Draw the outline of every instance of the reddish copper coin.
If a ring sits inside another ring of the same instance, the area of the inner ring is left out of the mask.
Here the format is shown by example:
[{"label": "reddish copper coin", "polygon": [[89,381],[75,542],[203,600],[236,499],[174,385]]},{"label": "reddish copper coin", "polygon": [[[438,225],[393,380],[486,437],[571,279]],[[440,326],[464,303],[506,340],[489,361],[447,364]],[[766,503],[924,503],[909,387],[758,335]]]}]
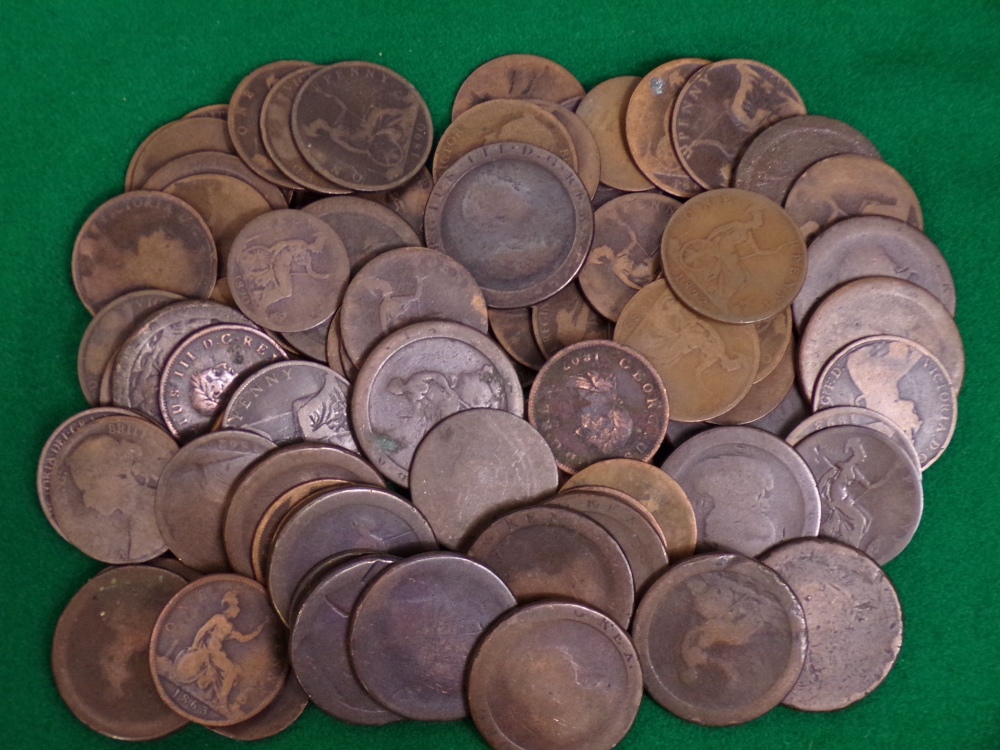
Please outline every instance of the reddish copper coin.
[{"label": "reddish copper coin", "polygon": [[490,328],[495,338],[515,362],[536,371],[544,365],[546,358],[535,338],[532,323],[532,308],[511,308],[507,309],[489,308],[488,313]]},{"label": "reddish copper coin", "polygon": [[211,151],[203,151],[181,156],[169,162],[155,172],[141,188],[148,190],[162,190],[178,180],[198,175],[214,174],[228,176],[242,181],[260,193],[272,209],[288,208],[288,202],[281,189],[274,184],[262,178],[246,166],[243,160],[231,154]]},{"label": "reddish copper coin", "polygon": [[599,147],[601,171],[600,182],[611,187],[629,192],[647,190],[655,187],[638,168],[629,149],[626,136],[626,113],[629,100],[640,81],[637,76],[620,76],[603,81],[589,91],[574,111],[593,133]]},{"label": "reddish copper coin", "polygon": [[778,368],[779,364],[785,356],[792,356],[792,361],[795,362],[792,331],[792,309],[787,307],[774,316],[754,323],[759,339],[761,351],[760,361],[754,383],[759,383]]},{"label": "reddish copper coin", "polygon": [[125,191],[138,190],[162,166],[183,155],[204,151],[215,151],[234,155],[235,150],[225,121],[213,118],[189,118],[174,121],[160,127],[147,137],[136,150],[127,169],[125,181]]},{"label": "reddish copper coin", "polygon": [[234,725],[209,727],[214,733],[239,741],[253,741],[272,737],[284,731],[297,721],[309,704],[309,697],[302,688],[294,674],[288,673],[283,686],[273,701],[264,709],[253,717]]},{"label": "reddish copper coin", "polygon": [[470,108],[480,103],[496,99],[539,99],[558,103],[577,97],[583,97],[584,91],[582,85],[567,69],[551,60],[534,55],[522,54],[513,54],[495,58],[483,64],[470,74],[460,87],[456,95],[452,111],[453,120]]},{"label": "reddish copper coin", "polygon": [[590,196],[594,196],[599,185],[600,173],[600,150],[594,135],[580,117],[575,114],[575,110],[569,108],[564,105],[540,100],[532,100],[532,102],[554,116],[566,129],[572,139],[577,161],[577,173]]},{"label": "reddish copper coin", "polygon": [[548,359],[566,347],[585,341],[610,339],[612,335],[612,323],[603,317],[591,306],[581,292],[577,283],[572,282],[557,293],[533,306],[532,311],[532,328],[535,339],[544,357]]},{"label": "reddish copper coin", "polygon": [[213,104],[203,106],[189,112],[183,117],[208,117],[225,121],[228,116],[228,104]]},{"label": "reddish copper coin", "polygon": [[757,381],[739,403],[726,412],[709,420],[713,424],[728,425],[742,425],[749,424],[768,414],[781,403],[795,382],[795,357],[790,346],[780,358],[775,369],[761,380]]}]

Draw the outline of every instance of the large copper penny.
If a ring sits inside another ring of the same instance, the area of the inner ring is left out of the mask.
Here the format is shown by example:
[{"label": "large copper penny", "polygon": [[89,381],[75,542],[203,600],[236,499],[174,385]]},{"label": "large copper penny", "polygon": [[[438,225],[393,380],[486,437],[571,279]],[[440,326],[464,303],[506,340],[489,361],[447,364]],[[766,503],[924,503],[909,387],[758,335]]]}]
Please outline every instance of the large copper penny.
[{"label": "large copper penny", "polygon": [[801,674],[783,704],[806,711],[829,711],[841,709],[864,698],[882,683],[895,663],[902,644],[903,621],[899,599],[891,582],[875,562],[856,550],[827,539],[794,540],[768,553],[761,561],[776,571],[797,596],[805,613],[808,629],[808,650]]},{"label": "large copper penny", "polygon": [[754,323],[760,343],[761,356],[754,382],[758,383],[773,372],[786,355],[792,356],[792,361],[795,361],[793,344],[792,325],[792,311],[789,306],[774,316]]},{"label": "large copper penny", "polygon": [[467,681],[471,718],[487,743],[496,750],[541,750],[549,748],[572,748],[576,750],[603,750],[616,746],[627,734],[636,716],[642,696],[642,673],[629,636],[609,618],[585,606],[564,602],[545,602],[518,608],[493,627],[482,640],[473,655]]},{"label": "large copper penny", "polygon": [[450,553],[431,553],[417,556],[391,566],[370,584],[358,601],[350,626],[350,655],[358,678],[372,696],[391,711],[406,718],[428,721],[451,721],[466,717],[465,680],[469,656],[480,635],[499,617],[515,605],[515,598],[498,576],[476,561]]},{"label": "large copper penny", "polygon": [[571,282],[557,293],[533,306],[532,311],[532,328],[535,340],[544,356],[547,360],[566,347],[583,341],[611,339],[613,326],[590,305],[575,282]]},{"label": "large copper penny", "polygon": [[726,726],[752,721],[778,705],[789,692],[801,673],[807,649],[806,620],[801,603],[789,587],[768,567],[735,553],[697,556],[672,568],[652,586],[639,604],[632,631],[646,689],[658,704],[685,720],[709,726]]},{"label": "large copper penny", "polygon": [[541,350],[535,337],[532,324],[532,308],[488,308],[489,325],[494,337],[515,362],[536,371],[542,367],[547,359]]},{"label": "large copper penny", "polygon": [[185,155],[170,161],[154,173],[141,188],[148,190],[163,190],[176,181],[197,175],[221,175],[241,180],[258,192],[267,202],[271,209],[288,208],[288,202],[280,188],[274,184],[262,178],[246,166],[245,162],[237,156],[213,151],[204,151]]},{"label": "large copper penny", "polygon": [[790,389],[783,399],[772,411],[760,418],[747,424],[782,438],[786,436],[799,424],[810,415],[812,411],[811,406],[807,403],[798,387],[794,386]]},{"label": "large copper penny", "polygon": [[651,189],[654,185],[643,174],[634,161],[626,139],[626,112],[629,100],[641,79],[634,76],[620,76],[603,81],[589,91],[576,108],[576,113],[590,129],[596,140],[600,151],[601,183],[620,190],[631,192]]},{"label": "large copper penny", "polygon": [[567,69],[551,60],[539,56],[526,54],[513,54],[495,58],[484,63],[471,73],[461,85],[456,95],[451,114],[453,120],[475,105],[495,99],[539,99],[558,103],[584,95],[584,89],[579,82]]},{"label": "large copper penny", "polygon": [[297,721],[309,704],[309,697],[302,688],[294,674],[289,673],[279,693],[267,707],[253,717],[234,725],[209,727],[214,733],[239,741],[252,741],[269,738],[284,731]]},{"label": "large copper penny", "polygon": [[415,177],[400,187],[387,191],[358,193],[358,197],[374,202],[389,208],[405,220],[413,229],[420,239],[415,243],[407,241],[404,245],[422,244],[424,216],[428,199],[433,186],[433,182],[429,169],[422,167]]},{"label": "large copper penny", "polygon": [[808,416],[804,416],[794,428],[784,436],[786,441],[794,447],[805,437],[819,430],[838,425],[854,425],[863,426],[874,430],[889,438],[906,452],[912,463],[920,468],[920,460],[912,441],[906,433],[886,416],[867,408],[855,406],[835,406],[821,409]]},{"label": "large copper penny", "polygon": [[195,722],[209,726],[226,726],[244,721],[261,712],[273,701],[283,686],[287,670],[285,635],[261,584],[233,574],[217,574],[200,578],[177,593],[165,607],[156,622],[149,649],[149,664],[159,695],[177,713]]},{"label": "large copper penny", "polygon": [[591,198],[595,195],[599,186],[600,172],[600,151],[596,139],[588,127],[579,116],[565,105],[539,100],[532,100],[532,102],[557,118],[566,129],[572,139],[577,159],[577,173]]},{"label": "large copper penny", "polygon": [[317,325],[303,331],[279,333],[275,332],[276,338],[283,343],[286,349],[305,358],[326,363],[326,346],[330,327],[333,321],[333,315]]},{"label": "large copper penny", "polygon": [[234,145],[230,138],[226,122],[215,118],[190,118],[170,122],[151,133],[140,145],[134,153],[126,172],[125,191],[136,191],[161,167],[180,156],[203,151],[213,151],[230,154],[235,154]]},{"label": "large copper penny", "polygon": [[168,708],[158,694],[148,667],[149,641],[158,615],[171,598],[188,583],[183,577],[167,571],[145,566],[109,568],[87,582],[66,606],[56,626],[52,646],[52,670],[58,691],[74,716],[96,732],[115,739],[134,741],[152,740],[171,734],[187,724],[187,720]]},{"label": "large copper penny", "polygon": [[780,358],[775,369],[762,379],[756,382],[738,404],[728,411],[709,420],[713,424],[728,425],[743,425],[751,423],[768,414],[781,403],[795,383],[795,357],[790,346]]}]

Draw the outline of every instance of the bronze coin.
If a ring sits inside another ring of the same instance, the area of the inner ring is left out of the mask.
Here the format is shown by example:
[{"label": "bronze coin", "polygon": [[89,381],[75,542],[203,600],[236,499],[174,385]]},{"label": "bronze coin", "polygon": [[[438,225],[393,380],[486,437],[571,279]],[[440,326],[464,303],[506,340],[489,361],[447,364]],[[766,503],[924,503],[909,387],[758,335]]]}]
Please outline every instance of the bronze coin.
[{"label": "bronze coin", "polygon": [[156,489],[154,509],[157,525],[170,551],[188,566],[205,573],[226,572],[229,566],[223,543],[223,523],[226,505],[231,487],[246,468],[265,453],[275,447],[271,441],[254,434],[233,430],[224,430],[204,435],[183,446],[164,467]]},{"label": "bronze coin", "polygon": [[305,358],[325,363],[326,359],[326,344],[329,334],[329,329],[333,320],[333,315],[317,325],[304,331],[279,333],[275,332],[275,337],[284,344],[285,348]]},{"label": "bronze coin", "polygon": [[331,316],[339,305],[349,277],[349,263],[347,253],[339,237],[325,222],[303,211],[287,209],[267,213],[249,222],[234,239],[227,272],[234,299],[242,312],[259,325],[275,331],[302,331],[317,325]]},{"label": "bronze coin", "polygon": [[184,115],[185,118],[192,117],[208,117],[223,120],[227,120],[228,116],[228,104],[213,104],[200,107]]},{"label": "bronze coin", "polygon": [[626,109],[625,130],[628,147],[637,166],[652,183],[669,194],[688,199],[703,189],[688,174],[679,163],[671,132],[672,114],[677,97],[687,80],[698,70],[708,64],[708,59],[684,58],[667,62],[655,68],[640,81],[631,95]]},{"label": "bronze coin", "polygon": [[[203,574],[186,565],[174,557],[169,552],[145,563],[145,565],[170,572],[180,576],[189,583],[202,577]],[[143,665],[145,668],[145,657]]]},{"label": "bronze coin", "polygon": [[472,656],[468,681],[470,716],[484,739],[494,750],[515,750],[570,747],[576,750],[602,750],[616,746],[625,737],[635,719],[642,697],[642,673],[628,634],[607,617],[585,606],[564,602],[545,602],[518,608],[498,622],[483,638]]},{"label": "bronze coin", "polygon": [[[591,201],[593,209],[595,210],[610,201],[621,196],[630,194],[630,191],[622,191],[600,184]],[[652,188],[648,191],[636,191],[639,192],[653,192]]]},{"label": "bronze coin", "polygon": [[818,486],[822,507],[820,534],[860,549],[882,566],[895,558],[910,542],[920,522],[923,510],[923,493],[920,468],[911,461],[906,452],[889,438],[867,427],[851,425],[824,428],[803,438],[795,447],[812,471]]},{"label": "bronze coin", "polygon": [[813,406],[818,410],[833,406],[850,405],[862,406],[882,414],[899,427],[912,442],[917,452],[920,466],[925,469],[935,462],[947,447],[954,432],[957,416],[957,393],[943,364],[929,350],[910,340],[895,336],[872,336],[854,342],[837,353],[819,375]]},{"label": "bronze coin", "polygon": [[108,415],[100,417],[78,427],[68,438],[51,464],[49,494],[54,525],[63,532],[64,538],[88,556],[114,565],[148,561],[165,552],[167,547],[157,527],[154,512],[154,503],[157,484],[165,466],[177,451],[177,446],[167,433],[147,420],[137,416]]},{"label": "bronze coin", "polygon": [[784,206],[808,243],[817,234],[841,219],[863,215],[879,215],[902,220],[918,230],[923,230],[923,219],[919,201],[911,186],[897,171],[880,159],[854,155],[840,155],[826,158],[810,167],[797,178],[788,193]]},{"label": "bronze coin", "polygon": [[193,208],[179,199],[155,191],[134,191],[110,199],[97,208],[84,223],[75,240],[72,256],[72,276],[77,293],[84,305],[93,314],[117,296],[139,289],[159,289],[190,297],[207,297],[216,282],[217,255],[210,229]]},{"label": "bronze coin", "polygon": [[741,401],[730,410],[708,420],[714,424],[727,425],[744,425],[749,424],[768,414],[781,403],[795,383],[795,358],[790,346],[780,358],[775,369],[769,374],[755,383]]},{"label": "bronze coin", "polygon": [[372,201],[389,208],[401,217],[411,226],[418,236],[418,241],[404,243],[408,245],[422,245],[424,217],[427,202],[433,186],[433,181],[428,167],[422,167],[415,177],[400,187],[387,191],[358,193],[357,197]]},{"label": "bronze coin", "polygon": [[554,116],[566,129],[572,140],[577,160],[577,172],[589,195],[593,198],[599,185],[600,173],[600,151],[596,140],[587,125],[570,109],[563,105],[541,100],[530,100],[535,104]]},{"label": "bronze coin", "polygon": [[336,184],[355,190],[381,191],[401,186],[414,177],[430,156],[433,137],[432,121],[428,107],[412,84],[393,70],[368,62],[340,62],[316,71],[299,90],[292,108],[292,132],[301,153],[315,170]]},{"label": "bronze coin", "polygon": [[804,539],[789,542],[763,556],[762,562],[776,571],[798,597],[806,617],[808,628],[808,648],[802,672],[791,691],[783,700],[784,705],[806,711],[829,711],[841,709],[866,697],[882,683],[895,663],[902,644],[902,612],[896,591],[880,567],[867,556],[847,546],[825,539]]},{"label": "bronze coin", "polygon": [[330,368],[343,377],[347,378],[346,371],[341,360],[341,352],[339,316],[339,308],[332,318],[327,332],[326,349],[326,362]]},{"label": "bronze coin", "polygon": [[548,359],[567,347],[584,341],[599,340],[609,340],[612,335],[612,324],[598,313],[587,301],[576,282],[572,282],[555,294],[532,307],[532,328],[536,342],[544,357]]},{"label": "bronze coin", "polygon": [[795,359],[792,350],[792,307],[787,307],[774,316],[754,323],[759,338],[761,353],[760,361],[754,383],[758,383],[775,371],[785,356],[792,356],[793,363]]},{"label": "bronze coin", "polygon": [[534,55],[524,54],[511,54],[491,59],[474,70],[459,87],[452,110],[452,121],[476,104],[497,99],[538,99],[559,103],[572,98],[583,96],[584,90],[581,84],[567,69],[551,60]]},{"label": "bronze coin", "polygon": [[629,100],[641,79],[634,76],[622,76],[603,81],[589,91],[575,110],[577,116],[589,127],[599,146],[601,173],[600,182],[614,188],[630,192],[647,190],[655,187],[638,168],[629,149],[626,137],[626,112]]},{"label": "bronze coin", "polygon": [[252,741],[269,738],[282,732],[295,723],[305,710],[309,703],[309,697],[302,688],[294,674],[288,674],[280,691],[273,701],[264,709],[253,717],[234,725],[208,727],[215,733],[231,739],[242,741]]},{"label": "bronze coin", "polygon": [[770,412],[762,417],[749,423],[748,426],[755,427],[780,437],[784,438],[799,424],[811,414],[811,408],[804,398],[798,387],[791,387],[781,402]]},{"label": "bronze coin", "polygon": [[507,511],[536,502],[556,492],[559,478],[555,459],[546,441],[533,427],[518,416],[495,409],[472,409],[454,414],[433,427],[420,443],[413,457],[410,472],[410,487],[413,504],[426,518],[439,542],[449,549],[464,550],[485,526]]},{"label": "bronze coin", "polygon": [[627,627],[632,615],[635,589],[629,564],[617,542],[601,525],[574,511],[559,507],[545,505],[513,511],[488,526],[469,548],[468,556],[483,563],[501,578],[520,603],[543,599],[569,599],[595,608],[609,616],[621,627]]},{"label": "bronze coin", "polygon": [[453,721],[467,716],[464,686],[468,660],[476,641],[491,623],[515,605],[515,598],[499,577],[478,562],[450,553],[429,553],[394,564],[375,579],[360,596],[350,624],[350,654],[358,679],[375,699],[391,711],[406,718],[428,721]]},{"label": "bronze coin", "polygon": [[725,726],[748,722],[771,710],[783,700],[799,677],[807,651],[806,620],[801,603],[786,583],[773,570],[751,559],[735,554],[700,555],[672,568],[651,587],[638,606],[632,631],[646,689],[656,702],[679,717],[702,725]]},{"label": "bronze coin", "polygon": [[785,118],[806,114],[805,105],[792,84],[777,71],[757,61],[742,59],[732,59],[711,63],[693,73],[678,95],[672,117],[672,137],[681,165],[696,182],[706,189],[729,187],[735,167],[745,149],[759,132]]},{"label": "bronze coin", "polygon": [[628,347],[613,342],[591,341],[573,345],[562,350],[541,369],[531,389],[528,405],[528,419],[550,445],[560,468],[571,474],[598,461],[611,458],[631,458],[646,462],[653,457],[665,437],[669,410],[667,392],[661,379],[651,364],[640,354]]},{"label": "bronze coin", "polygon": [[506,308],[529,306],[550,296],[570,282],[584,262],[593,236],[593,214],[586,189],[569,166],[556,156],[537,147],[513,143],[497,143],[474,150],[460,159],[436,182],[426,207],[425,232],[428,246],[443,251],[463,264],[481,285],[489,306]]},{"label": "bronze coin", "polygon": [[920,460],[913,443],[908,435],[886,416],[867,408],[854,406],[836,406],[821,409],[810,415],[804,416],[794,428],[785,437],[786,442],[794,447],[805,437],[819,430],[838,425],[860,425],[876,431],[889,438],[906,452],[912,463],[920,468]]},{"label": "bronze coin", "polygon": [[[304,602],[323,581],[340,567],[353,560],[368,556],[375,556],[379,553],[356,549],[336,553],[324,559],[311,568],[296,587],[293,593],[289,611],[289,627],[294,628],[299,613]],[[385,555],[391,563],[401,559],[395,556]],[[345,613],[349,619],[350,610]]]},{"label": "bronze coin", "polygon": [[385,725],[401,718],[376,702],[362,686],[355,675],[349,656],[349,620],[361,593],[378,574],[399,559],[393,556],[381,553],[364,555],[342,562],[330,571],[315,585],[297,608],[291,631],[289,646],[292,668],[309,697],[321,710],[342,721],[363,725]]},{"label": "bronze coin", "polygon": [[136,741],[152,740],[169,735],[187,724],[187,720],[168,708],[158,694],[148,667],[149,640],[160,611],[187,583],[180,575],[146,566],[109,568],[88,581],[66,606],[55,628],[51,658],[56,687],[72,713],[89,728],[113,739]]},{"label": "bronze coin", "polygon": [[757,194],[737,189],[711,190],[691,198],[673,214],[664,232],[661,247],[664,272],[673,292],[690,308],[707,317],[730,323],[749,323],[773,317],[791,304],[806,277],[806,246],[793,221],[777,204]]},{"label": "bronze coin", "polygon": [[435,424],[458,411],[475,408],[497,408],[521,416],[523,412],[523,396],[516,373],[503,351],[484,334],[457,323],[436,321],[413,324],[391,334],[373,349],[359,371],[351,398],[350,415],[357,441],[363,452],[384,475],[403,486],[407,486],[410,464],[417,445]]},{"label": "bronze coin", "polygon": [[692,436],[669,455],[662,468],[683,487],[693,506],[698,524],[698,551],[730,550],[753,556],[788,538],[818,535],[821,517],[821,503],[815,480],[804,460],[787,443],[772,435],[746,426],[728,426],[714,428]]},{"label": "bronze coin", "polygon": [[854,154],[877,159],[881,158],[876,148],[864,135],[845,123],[830,118],[814,115],[801,115],[782,120],[760,132],[749,144],[739,160],[732,178],[732,186],[761,194],[782,206],[793,183],[807,168],[827,157],[843,154]]},{"label": "bronze coin", "polygon": [[271,209],[288,208],[288,202],[280,188],[264,179],[248,168],[243,160],[230,154],[212,151],[206,151],[183,155],[169,162],[154,173],[141,187],[146,190],[163,190],[175,181],[196,175],[214,174],[227,176],[241,180],[256,190],[267,202]]},{"label": "bronze coin", "polygon": [[159,169],[171,161],[183,155],[204,151],[215,151],[232,155],[236,153],[225,121],[212,118],[191,118],[173,121],[157,129],[142,142],[133,155],[126,173],[125,191],[136,191]]},{"label": "bronze coin", "polygon": [[546,359],[535,338],[532,323],[532,308],[488,308],[488,316],[490,327],[494,337],[515,362],[536,371],[544,365]]},{"label": "bronze coin", "polygon": [[250,719],[270,705],[284,685],[287,667],[283,628],[270,606],[265,590],[257,582],[232,574],[208,575],[189,584],[174,596],[162,611],[153,630],[149,653],[149,665],[160,697],[178,714],[205,726],[228,726]]},{"label": "bronze coin", "polygon": [[594,212],[595,231],[591,249],[579,275],[580,286],[587,299],[601,315],[613,321],[617,321],[625,305],[638,291],[662,275],[660,247],[665,227],[681,203],[671,198],[656,194],[635,193],[614,198]]}]

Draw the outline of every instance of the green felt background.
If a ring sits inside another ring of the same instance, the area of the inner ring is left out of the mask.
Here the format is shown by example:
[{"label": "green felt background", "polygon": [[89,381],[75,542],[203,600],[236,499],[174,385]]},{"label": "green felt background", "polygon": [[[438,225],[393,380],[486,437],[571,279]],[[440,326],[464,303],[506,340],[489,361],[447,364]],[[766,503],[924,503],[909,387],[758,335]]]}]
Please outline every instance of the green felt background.
[{"label": "green felt background", "polygon": [[[682,56],[757,58],[786,73],[813,112],[842,119],[866,133],[922,198],[927,230],[950,262],[958,289],[958,320],[967,348],[968,375],[960,403],[960,424],[949,452],[926,475],[926,513],[913,544],[887,567],[900,592],[906,619],[903,650],[896,668],[873,697],[832,715],[809,715],[782,708],[747,726],[716,731],[681,723],[647,699],[623,748],[1000,748],[1000,553],[996,479],[998,334],[996,308],[1000,255],[1000,6],[996,2],[837,0],[820,3],[711,0],[481,3],[440,0],[436,3],[232,2],[169,0],[0,2],[0,204],[2,251],[0,351],[4,400],[0,408],[0,474],[5,492],[0,505],[0,740],[4,747],[109,747],[115,744],[84,729],[60,702],[49,673],[50,638],[62,607],[85,580],[103,567],[67,546],[45,522],[34,493],[37,454],[51,429],[85,405],[74,375],[77,346],[89,318],[75,297],[68,269],[73,239],[84,218],[100,203],[120,191],[131,152],[153,128],[200,105],[226,101],[239,79],[259,64],[284,57],[317,61],[364,59],[389,65],[410,79],[425,96],[440,134],[459,83],[476,65],[498,54],[527,51],[551,57],[569,68],[588,87],[617,74],[641,75],[663,61]],[[365,729],[345,726],[312,709],[291,731],[262,745],[277,748],[482,748],[469,722]],[[195,726],[156,744],[163,748],[221,747],[231,742]]]}]

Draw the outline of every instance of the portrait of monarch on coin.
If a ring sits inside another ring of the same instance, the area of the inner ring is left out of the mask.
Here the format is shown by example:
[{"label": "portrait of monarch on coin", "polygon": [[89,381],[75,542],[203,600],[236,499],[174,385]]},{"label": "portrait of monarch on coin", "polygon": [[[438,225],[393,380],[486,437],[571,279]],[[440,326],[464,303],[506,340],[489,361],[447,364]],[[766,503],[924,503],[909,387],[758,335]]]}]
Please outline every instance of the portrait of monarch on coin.
[{"label": "portrait of monarch on coin", "polygon": [[923,424],[913,400],[905,398],[902,385],[909,371],[920,361],[923,354],[902,342],[893,341],[874,346],[864,346],[847,355],[846,368],[849,376],[860,392],[855,405],[870,409],[890,419],[912,440],[920,430]]},{"label": "portrait of monarch on coin", "polygon": [[625,447],[632,435],[633,429],[633,420],[617,393],[614,374],[603,374],[595,372],[588,372],[581,376],[572,377],[571,384],[581,402],[579,409],[580,426],[575,430],[575,434],[589,444],[603,453],[616,453]]},{"label": "portrait of monarch on coin", "polygon": [[292,296],[294,276],[303,276],[319,280],[328,278],[328,274],[321,273],[314,268],[314,257],[323,251],[323,238],[316,237],[310,243],[300,239],[284,239],[272,245],[250,245],[239,260],[241,273],[245,277],[247,289],[255,304],[269,311],[276,304]]},{"label": "portrait of monarch on coin", "polygon": [[220,401],[226,390],[238,374],[226,363],[221,363],[193,374],[191,380],[191,404],[198,413],[210,417],[214,415],[218,408]]},{"label": "portrait of monarch on coin", "polygon": [[[725,455],[700,462],[698,474],[692,478],[691,486],[699,506],[703,507],[704,527],[704,539],[717,546],[755,555],[780,539],[773,519],[771,495],[776,485],[770,468],[757,461],[743,456]],[[738,489],[734,487],[734,476],[739,478]]]}]

